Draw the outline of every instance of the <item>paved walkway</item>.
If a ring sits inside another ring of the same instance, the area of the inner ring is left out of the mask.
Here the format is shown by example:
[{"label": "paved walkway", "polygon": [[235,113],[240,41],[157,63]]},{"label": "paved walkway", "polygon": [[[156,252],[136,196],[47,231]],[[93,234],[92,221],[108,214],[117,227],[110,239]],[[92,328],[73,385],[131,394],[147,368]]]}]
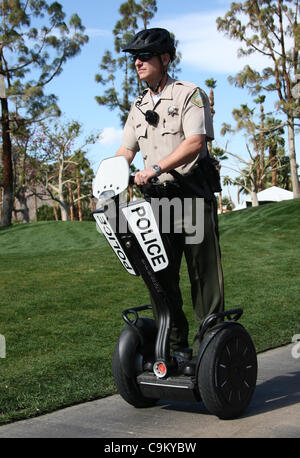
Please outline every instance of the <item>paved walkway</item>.
[{"label": "paved walkway", "polygon": [[160,401],[157,406],[146,409],[135,409],[126,403],[117,395],[67,408],[56,412],[35,418],[6,425],[0,427],[0,438],[26,438],[30,437],[57,438],[164,438],[229,438],[234,437],[239,438],[246,437],[285,438],[300,437],[300,358],[296,359],[292,357],[291,351],[293,344],[258,354],[258,380],[256,390],[250,406],[242,418],[224,421],[208,413],[202,403],[198,404]]}]

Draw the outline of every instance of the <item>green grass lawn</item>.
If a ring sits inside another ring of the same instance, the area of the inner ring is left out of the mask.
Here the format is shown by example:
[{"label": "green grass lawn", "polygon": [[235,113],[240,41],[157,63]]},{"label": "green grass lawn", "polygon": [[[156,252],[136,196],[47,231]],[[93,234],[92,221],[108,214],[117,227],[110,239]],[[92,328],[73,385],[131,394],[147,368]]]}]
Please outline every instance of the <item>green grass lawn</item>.
[{"label": "green grass lawn", "polygon": [[[61,407],[109,395],[115,392],[111,371],[111,362],[114,344],[124,324],[120,313],[126,308],[145,304],[149,302],[146,289],[141,279],[130,276],[123,268],[103,238],[96,230],[94,222],[40,222],[0,229],[0,333],[6,338],[6,359],[0,359],[0,423],[7,422],[51,411]],[[281,345],[291,341],[293,335],[300,332],[299,282],[300,274],[300,199],[225,214],[220,217],[220,227],[225,285],[226,309],[242,306],[244,310],[241,322],[251,334],[258,351]],[[181,283],[186,313],[191,323],[191,336],[195,331],[192,314],[187,271],[183,264],[181,275]]]}]

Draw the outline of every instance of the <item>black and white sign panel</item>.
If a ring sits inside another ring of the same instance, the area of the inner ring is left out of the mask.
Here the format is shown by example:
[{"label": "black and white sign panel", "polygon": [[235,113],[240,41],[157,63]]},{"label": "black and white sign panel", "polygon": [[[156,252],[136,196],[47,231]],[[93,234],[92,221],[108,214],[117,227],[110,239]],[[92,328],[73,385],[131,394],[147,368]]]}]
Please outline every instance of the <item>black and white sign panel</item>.
[{"label": "black and white sign panel", "polygon": [[155,272],[165,269],[168,265],[168,259],[151,206],[149,202],[144,201],[140,201],[135,204],[124,208],[123,207],[122,211],[126,219],[131,230],[135,235],[154,272]]},{"label": "black and white sign panel", "polygon": [[98,226],[117,256],[124,267],[130,274],[135,275],[136,274],[127,256],[116,237],[114,232],[107,218],[104,213],[94,213],[94,217]]}]

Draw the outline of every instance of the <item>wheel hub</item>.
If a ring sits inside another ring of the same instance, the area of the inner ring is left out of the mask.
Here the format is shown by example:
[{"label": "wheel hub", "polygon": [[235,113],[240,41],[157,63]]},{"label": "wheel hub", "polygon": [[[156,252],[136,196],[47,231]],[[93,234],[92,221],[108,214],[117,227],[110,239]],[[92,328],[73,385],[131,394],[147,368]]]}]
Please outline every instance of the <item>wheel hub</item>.
[{"label": "wheel hub", "polygon": [[250,386],[251,388],[253,374],[256,370],[255,366],[251,360],[248,346],[239,336],[227,342],[221,354],[217,366],[216,379],[217,385],[227,402],[233,405],[239,403],[248,397]]}]

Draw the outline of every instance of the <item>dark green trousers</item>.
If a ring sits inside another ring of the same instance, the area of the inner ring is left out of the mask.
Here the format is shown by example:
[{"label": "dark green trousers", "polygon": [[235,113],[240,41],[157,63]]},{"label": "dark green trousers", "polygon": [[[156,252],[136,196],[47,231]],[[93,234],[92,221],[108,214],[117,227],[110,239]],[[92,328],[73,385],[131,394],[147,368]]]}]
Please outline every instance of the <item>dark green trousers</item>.
[{"label": "dark green trousers", "polygon": [[[204,202],[204,238],[202,242],[198,244],[185,244],[185,233],[174,233],[168,235],[170,243],[171,251],[169,258],[169,266],[164,270],[157,274],[158,279],[166,291],[171,302],[172,308],[172,327],[170,335],[170,343],[171,351],[189,346],[188,338],[189,328],[188,323],[182,308],[183,304],[181,292],[179,287],[181,262],[184,254],[186,260],[191,287],[191,295],[194,312],[194,316],[199,330],[204,319],[210,314],[224,310],[224,302],[223,279],[219,241],[216,200]],[[192,346],[194,356],[198,353],[199,345],[198,332],[194,338]],[[156,305],[152,299],[151,300],[155,319],[157,320],[158,311]]]}]

